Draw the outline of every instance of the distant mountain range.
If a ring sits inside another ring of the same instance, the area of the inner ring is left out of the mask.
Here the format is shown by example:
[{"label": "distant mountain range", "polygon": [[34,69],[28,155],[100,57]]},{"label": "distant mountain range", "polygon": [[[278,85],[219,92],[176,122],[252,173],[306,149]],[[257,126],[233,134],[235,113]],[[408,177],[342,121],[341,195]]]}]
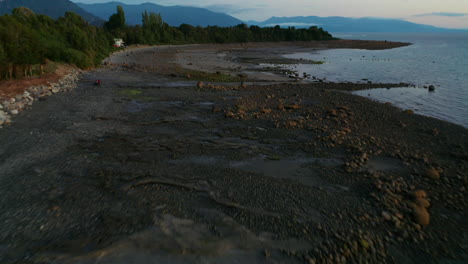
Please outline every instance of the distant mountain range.
[{"label": "distant mountain range", "polygon": [[70,11],[75,13],[83,17],[87,21],[95,25],[102,25],[104,22],[104,20],[97,17],[84,10],[78,6],[74,3],[68,0],[0,0],[0,15],[7,14],[11,14],[13,10],[18,7],[26,7],[32,10],[37,14],[44,14],[56,19],[61,16],[65,15],[65,12]]},{"label": "distant mountain range", "polygon": [[214,25],[222,27],[237,25],[243,23],[243,21],[223,13],[217,13],[204,8],[200,8],[181,6],[164,6],[151,3],[147,3],[136,5],[129,5],[118,2],[112,2],[108,3],[90,4],[77,3],[81,8],[96,16],[106,20],[115,12],[118,5],[122,6],[125,12],[127,24],[131,25],[142,24],[142,14],[145,10],[149,12],[159,13],[165,22],[172,26],[178,26],[181,24],[189,24],[195,26],[204,26]]},{"label": "distant mountain range", "polygon": [[272,26],[279,25],[283,27],[293,26],[297,28],[307,28],[311,26],[316,26],[321,27],[330,32],[449,32],[464,31],[462,30],[440,28],[428,25],[418,24],[402,20],[396,19],[372,18],[358,18],[336,17],[324,17],[310,16],[306,17],[300,16],[295,17],[274,17],[262,22],[252,21],[248,21],[247,24],[261,26]]},{"label": "distant mountain range", "polygon": [[[227,14],[214,12],[207,9],[183,6],[164,6],[151,3],[147,3],[136,5],[129,5],[118,2],[114,2],[95,4],[74,3],[69,0],[0,0],[0,15],[6,14],[10,14],[14,8],[22,6],[30,9],[39,14],[45,14],[55,19],[64,15],[65,12],[70,11],[74,12],[82,16],[86,20],[95,25],[101,25],[108,20],[110,16],[116,12],[116,8],[119,4],[123,7],[126,15],[127,24],[132,25],[141,24],[141,14],[145,11],[159,13],[165,22],[172,26],[178,26],[183,23],[195,26],[203,26],[214,25],[222,27],[238,25],[244,22]],[[297,28],[307,28],[311,26],[316,26],[321,27],[330,32],[468,32],[467,30],[461,30],[441,28],[432,26],[419,24],[397,19],[368,18],[327,17],[309,16],[305,17],[301,16],[295,17],[273,17],[263,22],[251,21],[245,23],[264,27],[279,25],[283,27],[293,26]]]}]

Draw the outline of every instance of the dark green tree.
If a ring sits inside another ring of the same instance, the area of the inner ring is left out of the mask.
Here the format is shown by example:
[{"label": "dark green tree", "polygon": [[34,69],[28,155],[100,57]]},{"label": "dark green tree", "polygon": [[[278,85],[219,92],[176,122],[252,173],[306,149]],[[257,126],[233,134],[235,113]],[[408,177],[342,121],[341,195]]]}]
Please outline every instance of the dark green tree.
[{"label": "dark green tree", "polygon": [[163,35],[164,27],[164,23],[160,15],[152,12],[148,13],[146,10],[142,15],[142,25],[144,37],[146,43],[144,44],[155,44],[161,41],[161,39]]},{"label": "dark green tree", "polygon": [[116,35],[116,36],[123,37],[126,26],[126,20],[124,11],[122,6],[117,6],[117,13],[114,14],[109,17],[109,21],[104,24],[104,27],[112,33]]}]

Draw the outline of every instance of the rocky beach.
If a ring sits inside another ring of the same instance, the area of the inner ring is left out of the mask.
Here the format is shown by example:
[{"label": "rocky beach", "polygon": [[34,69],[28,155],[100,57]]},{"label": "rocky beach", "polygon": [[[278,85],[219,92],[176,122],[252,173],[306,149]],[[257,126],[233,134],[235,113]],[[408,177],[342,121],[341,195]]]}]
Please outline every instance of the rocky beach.
[{"label": "rocky beach", "polygon": [[[0,105],[0,192],[3,196],[0,203],[0,263],[366,263],[463,263],[466,258],[466,196],[468,160],[468,131],[463,127],[353,95],[351,91],[379,88],[403,87],[404,83],[334,83],[298,72],[285,70],[281,65],[294,65],[299,60],[283,58],[283,54],[339,48],[378,49],[398,48],[409,44],[381,41],[337,40],[322,42],[220,44],[144,47],[117,52],[104,61],[102,67],[84,72],[72,69],[59,80],[47,85],[32,86],[15,94],[3,95]],[[92,84],[97,78],[103,83],[98,87]]]}]

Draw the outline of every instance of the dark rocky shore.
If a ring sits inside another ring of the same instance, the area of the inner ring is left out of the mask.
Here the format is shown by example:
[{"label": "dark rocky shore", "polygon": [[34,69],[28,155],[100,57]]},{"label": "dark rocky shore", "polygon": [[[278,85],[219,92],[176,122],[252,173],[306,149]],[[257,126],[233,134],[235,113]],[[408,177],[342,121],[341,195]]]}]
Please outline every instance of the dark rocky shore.
[{"label": "dark rocky shore", "polygon": [[[282,54],[289,49],[302,49],[311,47],[198,46],[145,48],[116,54],[106,62],[107,66],[83,74],[77,88],[34,103],[32,110],[19,113],[12,124],[0,130],[0,191],[3,195],[0,204],[0,263],[286,263],[462,263],[466,258],[466,193],[468,161],[468,131],[462,127],[352,95],[350,90],[402,86],[398,84],[309,83],[293,82],[286,76],[275,75],[269,83],[263,83],[272,71],[259,69],[250,61],[272,59],[271,54]],[[101,88],[91,85],[95,79],[102,79]],[[205,59],[201,62],[195,54],[202,54]]]}]

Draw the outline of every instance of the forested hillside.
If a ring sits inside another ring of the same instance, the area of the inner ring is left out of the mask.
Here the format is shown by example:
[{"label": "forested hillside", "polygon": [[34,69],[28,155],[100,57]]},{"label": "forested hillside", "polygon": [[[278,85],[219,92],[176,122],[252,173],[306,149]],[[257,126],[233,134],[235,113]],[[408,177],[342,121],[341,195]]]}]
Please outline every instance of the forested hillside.
[{"label": "forested hillside", "polygon": [[0,77],[8,79],[20,76],[28,76],[33,74],[32,69],[33,65],[44,64],[46,60],[71,63],[83,68],[95,66],[100,63],[102,59],[108,55],[112,47],[112,38],[104,29],[92,26],[82,19],[79,15],[69,12],[64,16],[56,20],[44,15],[36,15],[31,10],[24,8],[18,8],[14,10],[12,15],[8,15],[0,16]]}]

